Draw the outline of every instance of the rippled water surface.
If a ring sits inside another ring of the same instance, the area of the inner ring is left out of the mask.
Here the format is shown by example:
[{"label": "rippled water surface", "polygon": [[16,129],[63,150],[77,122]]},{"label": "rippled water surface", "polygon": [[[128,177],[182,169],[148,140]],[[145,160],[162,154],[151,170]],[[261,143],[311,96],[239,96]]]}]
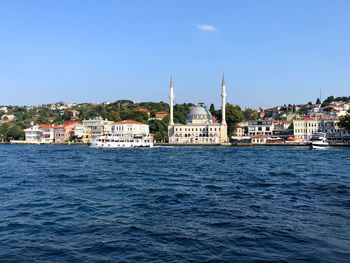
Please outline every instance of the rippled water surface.
[{"label": "rippled water surface", "polygon": [[334,148],[324,151],[318,151],[294,147],[156,147],[152,149],[93,149],[83,146],[46,146],[0,145],[0,262],[260,262],[283,261],[350,262],[350,161],[345,158],[350,155],[350,148]]}]

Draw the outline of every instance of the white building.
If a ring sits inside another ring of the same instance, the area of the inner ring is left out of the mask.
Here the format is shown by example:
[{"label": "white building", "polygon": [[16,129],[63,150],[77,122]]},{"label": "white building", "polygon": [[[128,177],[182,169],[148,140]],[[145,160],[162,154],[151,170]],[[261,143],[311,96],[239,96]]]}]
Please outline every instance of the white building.
[{"label": "white building", "polygon": [[8,110],[6,106],[2,106],[1,108],[0,106],[0,111],[4,111],[2,112],[6,113],[8,112]]},{"label": "white building", "polygon": [[149,135],[149,125],[135,121],[131,120],[123,120],[125,121],[116,122],[111,124],[111,132],[120,135],[134,135],[145,136]]},{"label": "white building", "polygon": [[6,119],[10,121],[14,120],[16,117],[14,115],[10,114],[6,114],[2,116],[2,120],[6,120]]},{"label": "white building", "polygon": [[25,129],[24,128],[25,136],[25,141],[32,142],[40,142],[42,137],[42,131],[40,126],[39,125],[35,125],[29,128]]},{"label": "white building", "polygon": [[312,134],[312,133],[319,132],[323,132],[327,133],[327,137],[331,139],[334,139],[341,138],[341,131],[338,125],[339,121],[339,119],[335,118],[301,118],[299,119],[293,120],[294,132],[294,137],[298,138],[307,139],[311,138]]},{"label": "white building", "polygon": [[51,125],[39,125],[40,128],[42,132],[42,135],[41,142],[46,143],[50,143],[54,142],[55,138],[55,127]]},{"label": "white building", "polygon": [[262,135],[254,135],[256,136],[252,136],[251,139],[251,143],[256,144],[265,144],[266,142],[266,136]]},{"label": "white building", "polygon": [[248,121],[248,135],[251,136],[262,135],[270,137],[273,133],[273,130],[274,126],[272,120],[251,120],[253,121]]},{"label": "white building", "polygon": [[74,125],[74,136],[79,137],[87,136],[88,134],[88,127],[81,124],[76,124],[78,125]]},{"label": "white building", "polygon": [[170,119],[168,129],[169,143],[176,144],[218,144],[228,142],[227,133],[227,126],[225,118],[225,100],[226,96],[224,75],[223,74],[222,83],[222,123],[214,123],[213,117],[208,109],[200,105],[191,109],[188,115],[187,119],[186,124],[174,123],[173,118],[174,95],[173,92],[172,77],[170,84]]}]

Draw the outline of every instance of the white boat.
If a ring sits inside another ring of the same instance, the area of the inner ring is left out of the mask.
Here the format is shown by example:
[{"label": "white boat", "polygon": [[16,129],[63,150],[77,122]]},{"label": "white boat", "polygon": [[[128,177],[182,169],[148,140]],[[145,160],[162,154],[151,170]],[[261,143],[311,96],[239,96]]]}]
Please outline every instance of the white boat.
[{"label": "white boat", "polygon": [[98,137],[88,145],[91,147],[96,148],[124,148],[145,147],[153,147],[153,136],[151,135],[144,136],[136,135],[132,135],[124,136],[115,134],[107,133]]},{"label": "white boat", "polygon": [[317,133],[313,133],[311,138],[310,140],[310,144],[312,149],[324,149],[328,148],[329,144],[328,140],[326,138],[326,134],[324,133],[320,133],[321,132]]}]

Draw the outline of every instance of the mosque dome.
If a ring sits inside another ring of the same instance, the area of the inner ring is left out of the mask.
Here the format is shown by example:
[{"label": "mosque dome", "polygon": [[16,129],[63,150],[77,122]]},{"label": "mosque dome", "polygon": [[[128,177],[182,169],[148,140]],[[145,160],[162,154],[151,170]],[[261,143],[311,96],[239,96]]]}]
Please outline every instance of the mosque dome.
[{"label": "mosque dome", "polygon": [[188,115],[187,119],[187,123],[203,123],[212,122],[213,117],[208,109],[200,105],[191,109]]}]

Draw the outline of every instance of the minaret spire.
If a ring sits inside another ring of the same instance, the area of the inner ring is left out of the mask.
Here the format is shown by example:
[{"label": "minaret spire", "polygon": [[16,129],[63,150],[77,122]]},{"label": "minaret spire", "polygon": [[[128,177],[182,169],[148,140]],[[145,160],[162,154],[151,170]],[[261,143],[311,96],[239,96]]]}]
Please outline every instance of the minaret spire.
[{"label": "minaret spire", "polygon": [[222,125],[226,125],[225,114],[225,106],[226,102],[225,101],[226,97],[225,86],[225,81],[224,74],[223,72],[222,79],[222,94],[221,92],[222,100],[222,119],[221,123]]},{"label": "minaret spire", "polygon": [[170,101],[170,116],[169,125],[174,125],[173,116],[173,106],[174,100],[173,85],[172,78],[172,74],[171,72],[170,88],[170,97],[169,95]]}]

